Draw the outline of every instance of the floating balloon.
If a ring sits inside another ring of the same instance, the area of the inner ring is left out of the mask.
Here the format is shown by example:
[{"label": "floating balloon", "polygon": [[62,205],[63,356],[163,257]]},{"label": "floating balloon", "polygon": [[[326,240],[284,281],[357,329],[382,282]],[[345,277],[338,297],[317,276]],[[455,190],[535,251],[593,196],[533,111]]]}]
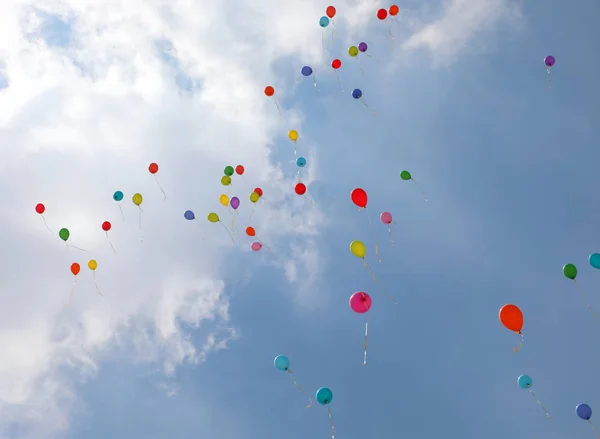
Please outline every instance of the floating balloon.
[{"label": "floating balloon", "polygon": [[234,173],[234,168],[231,166],[226,166],[224,169],[224,175],[228,176],[232,176]]},{"label": "floating balloon", "polygon": [[600,439],[600,437],[594,426],[594,425],[591,420],[592,413],[592,409],[589,405],[585,403],[582,403],[576,406],[576,412],[577,416],[584,420],[588,421],[589,424],[597,439]]},{"label": "floating balloon", "polygon": [[351,57],[355,57],[358,55],[359,51],[359,49],[355,46],[353,45],[348,48],[348,53]]},{"label": "floating balloon", "polygon": [[280,119],[282,118],[282,113],[279,105],[275,97],[274,98],[275,90],[272,86],[266,86],[264,90],[265,95],[272,98],[276,106]]},{"label": "floating balloon", "polygon": [[533,397],[539,405],[544,411],[549,420],[553,418],[551,417],[546,409],[531,389],[532,384],[532,380],[530,376],[526,375],[522,375],[518,377],[517,382],[520,388],[528,390]]},{"label": "floating balloon", "polygon": [[219,198],[219,201],[222,205],[227,207],[229,204],[229,197],[225,194],[221,194]]},{"label": "floating balloon", "polygon": [[88,268],[92,271],[93,279],[94,284],[97,292],[99,295],[103,296],[99,289],[99,288],[96,281],[96,270],[98,266],[97,260],[91,259],[88,262]]},{"label": "floating balloon", "polygon": [[137,193],[132,196],[132,200],[135,205],[139,207],[143,202],[143,198],[141,194]]},{"label": "floating balloon", "polygon": [[384,20],[387,18],[388,12],[384,9],[382,8],[377,11],[377,18],[380,20]]},{"label": "floating balloon", "polygon": [[259,196],[260,197],[264,196],[263,195],[263,192],[261,188],[257,187],[254,189],[254,193],[255,191]]},{"label": "floating balloon", "polygon": [[232,181],[231,177],[224,175],[221,179],[221,183],[223,186],[227,186],[231,185]]},{"label": "floating balloon", "polygon": [[588,309],[592,315],[595,321],[596,320],[596,316],[591,306],[587,300],[586,296],[583,290],[580,286],[576,279],[578,272],[577,267],[573,264],[567,264],[563,266],[563,273],[566,278],[573,281],[577,289],[580,293]]},{"label": "floating balloon", "polygon": [[45,210],[45,205],[41,203],[38,203],[35,207],[35,209],[36,213],[40,215],[42,219],[44,224],[48,231],[49,231],[53,234],[52,230],[49,227],[43,214],[44,214]]},{"label": "floating balloon", "polygon": [[252,192],[249,197],[250,201],[253,203],[255,203],[259,201],[260,197],[257,192]]},{"label": "floating balloon", "polygon": [[338,83],[342,92],[344,92],[344,89],[339,78],[337,71],[342,65],[342,61],[336,58],[332,61],[331,65],[335,72]]},{"label": "floating balloon", "polygon": [[351,199],[355,205],[362,209],[367,207],[368,197],[366,192],[361,188],[355,188],[351,193],[350,195]]},{"label": "floating balloon", "polygon": [[207,218],[209,222],[214,223],[220,223],[223,228],[227,231],[233,243],[235,243],[233,236],[227,227],[221,222],[219,217],[216,213],[212,212],[208,214]]},{"label": "floating balloon", "polygon": [[288,137],[291,141],[295,142],[297,141],[299,136],[297,131],[295,130],[290,130],[288,133]]},{"label": "floating balloon", "polygon": [[421,192],[421,193],[425,200],[426,201],[428,200],[426,195],[422,190],[418,184],[412,177],[411,173],[408,170],[404,170],[400,172],[400,176],[402,180],[406,181],[410,181],[412,180],[413,182]]},{"label": "floating balloon", "polygon": [[306,185],[305,185],[302,183],[297,183],[295,186],[294,191],[295,189],[296,194],[300,195],[304,195],[305,194],[307,190]]},{"label": "floating balloon", "polygon": [[78,275],[81,269],[80,264],[78,263],[72,263],[70,267],[70,269],[73,275],[76,276]]},{"label": "floating balloon", "polygon": [[123,192],[121,191],[115,191],[113,194],[113,200],[118,203],[117,205],[120,211],[122,218],[123,222],[125,220],[123,211],[121,206],[119,202],[123,200],[124,196]]},{"label": "floating balloon", "polygon": [[380,219],[382,223],[387,225],[388,227],[388,231],[390,239],[390,243],[392,247],[394,246],[394,242],[393,240],[391,228],[391,224],[393,220],[392,216],[390,212],[382,212],[380,215]]},{"label": "floating balloon", "polygon": [[254,237],[256,233],[254,228],[250,226],[249,225],[246,229],[246,234],[251,237]]},{"label": "floating balloon", "polygon": [[153,175],[158,186],[164,196],[164,200],[166,200],[167,196],[165,192],[160,184],[156,175],[159,170],[159,166],[155,163],[151,163],[148,168],[149,172]]},{"label": "floating balloon", "polygon": [[[349,304],[351,309],[358,314],[362,314],[367,312],[371,307],[372,302],[371,298],[367,293],[363,292],[357,292],[352,294],[349,300]],[[365,323],[364,345],[363,366],[367,364],[367,354],[368,332],[368,320]]]},{"label": "floating balloon", "polygon": [[262,248],[262,244],[259,242],[253,242],[251,245],[251,249],[255,252],[257,252]]},{"label": "floating balloon", "polygon": [[600,269],[600,254],[598,253],[593,253],[589,256],[589,260],[590,264],[593,268]]},{"label": "floating balloon", "polygon": [[315,88],[317,88],[316,79],[314,75],[313,74],[313,69],[309,66],[303,66],[301,70],[302,75],[306,77],[313,76],[313,83]]},{"label": "floating balloon", "polygon": [[550,73],[551,67],[553,67],[555,63],[555,59],[554,56],[549,55],[544,58],[544,64],[546,68],[548,76],[548,88],[551,88],[551,84]]},{"label": "floating balloon", "polygon": [[394,4],[389,7],[388,10],[390,16],[394,16],[398,15],[399,11],[400,11],[398,6]]},{"label": "floating balloon", "polygon": [[102,229],[105,233],[107,239],[111,248],[116,255],[116,251],[108,235],[108,232],[112,227],[111,223],[108,221],[104,221],[101,226]]},{"label": "floating balloon", "polygon": [[328,6],[326,9],[326,13],[327,17],[331,18],[332,19],[336,14],[336,8],[333,6]]},{"label": "floating balloon", "polygon": [[319,21],[319,25],[323,28],[325,28],[329,25],[330,21],[330,19],[326,16],[322,16]]},{"label": "floating balloon", "polygon": [[239,198],[234,196],[234,197],[231,198],[230,202],[230,206],[235,210],[237,210],[238,209],[240,205],[240,201]]},{"label": "floating balloon", "polygon": [[303,157],[299,157],[296,161],[297,166],[301,168],[305,166],[306,166],[306,159]]},{"label": "floating balloon", "polygon": [[235,169],[235,172],[239,175],[243,175],[245,171],[245,170],[244,166],[240,165],[237,165]]},{"label": "floating balloon", "polygon": [[70,235],[70,231],[66,228],[61,228],[59,231],[59,236],[62,240],[66,242],[69,239]]},{"label": "floating balloon", "polygon": [[516,333],[521,336],[521,340],[520,345],[516,348],[512,348],[516,354],[520,350],[523,345],[524,341],[522,330],[524,320],[523,315],[520,309],[515,305],[511,304],[507,304],[502,307],[499,312],[499,319],[502,324],[508,329]]},{"label": "floating balloon", "polygon": [[361,90],[359,89],[354,89],[352,92],[352,97],[357,100],[360,100],[363,104],[366,107],[372,110],[374,114],[375,117],[376,115],[376,111],[370,108],[362,98],[363,94]]},{"label": "floating balloon", "polygon": [[194,212],[190,210],[186,210],[184,213],[184,218],[187,220],[195,220],[195,216]]},{"label": "floating balloon", "polygon": [[366,42],[360,42],[358,46],[358,50],[362,53],[369,57],[373,59],[379,64],[380,64],[379,60],[371,56],[370,54],[366,53],[368,48],[368,46]]},{"label": "floating balloon", "polygon": [[[332,391],[328,388],[319,388],[316,393],[316,398],[319,404],[327,406],[332,402],[333,396]],[[328,406],[328,414],[329,420],[331,427],[331,439],[335,439],[335,429],[331,414],[331,410]]]},{"label": "floating balloon", "polygon": [[364,259],[366,256],[366,246],[360,241],[356,240],[351,242],[350,246],[350,250],[353,255],[359,258]]},{"label": "floating balloon", "polygon": [[[292,372],[289,359],[283,355],[277,355],[274,360],[274,366],[278,371],[287,372],[290,376],[294,384],[301,392],[306,393],[298,384],[295,379]],[[308,408],[312,406],[312,399],[309,395],[309,404],[305,407]]]}]

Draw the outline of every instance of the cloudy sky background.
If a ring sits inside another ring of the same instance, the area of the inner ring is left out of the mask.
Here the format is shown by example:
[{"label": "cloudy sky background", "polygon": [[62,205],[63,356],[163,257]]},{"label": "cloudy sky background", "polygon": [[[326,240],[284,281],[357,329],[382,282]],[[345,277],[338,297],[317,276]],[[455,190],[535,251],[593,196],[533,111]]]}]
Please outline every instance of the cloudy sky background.
[{"label": "cloudy sky background", "polygon": [[[218,437],[225,438],[330,437],[326,408],[304,409],[305,397],[271,363],[276,354],[287,354],[300,384],[312,393],[324,385],[334,390],[332,412],[338,438],[386,434],[401,437],[592,437],[588,426],[573,414],[576,403],[600,407],[597,382],[599,325],[592,320],[574,286],[562,277],[561,266],[569,262],[579,265],[581,284],[599,312],[600,274],[587,265],[587,255],[599,249],[597,191],[598,61],[593,57],[600,7],[594,0],[533,5],[511,0],[406,1],[393,29],[393,50],[386,25],[375,18],[376,9],[390,5],[368,0],[336,3],[335,40],[323,57],[318,20],[327,5],[310,0],[302,2],[119,1],[4,1],[0,18],[0,211],[4,234],[0,288],[0,439]],[[248,238],[236,236],[234,245],[221,225],[208,223],[205,215],[214,210],[230,228],[232,215],[218,203],[224,166],[244,164],[244,179],[235,178],[231,191],[243,200],[236,222],[240,234],[252,211],[247,196],[256,185],[265,190],[251,221],[272,252],[251,253]],[[517,356],[511,351],[519,339],[499,325],[496,312],[504,303],[516,303],[524,310],[526,345]],[[361,367],[364,318],[351,313],[346,302],[355,290],[371,293],[369,365]],[[287,130],[299,130],[298,150],[309,162],[300,175],[316,205],[292,193],[297,171]],[[365,187],[383,262],[378,264],[365,212],[357,212],[347,196],[354,187]],[[347,247],[354,238],[366,242],[378,286]],[[532,375],[534,390],[556,420],[549,422],[530,395],[515,385],[518,374]],[[395,248],[389,246],[387,230],[377,219],[382,210],[393,212]],[[347,46],[366,40],[373,58],[349,59]],[[73,278],[68,268],[73,261],[82,264],[72,305],[67,307]],[[425,202],[414,184],[398,179],[401,169],[409,169],[430,198]],[[542,59],[550,53],[557,57],[550,91]],[[166,202],[146,167],[153,161],[160,165],[159,180],[168,196]],[[71,229],[71,242],[88,252],[66,247],[55,234],[62,226]],[[304,64],[313,66],[319,91],[298,72]],[[124,191],[124,223],[111,195],[116,189]],[[97,259],[98,296],[86,265],[89,258]],[[141,230],[131,194],[144,194]],[[261,91],[272,84],[285,118]],[[113,253],[99,225],[107,219],[114,224],[109,236],[118,254]],[[342,92],[328,63],[340,56]],[[348,95],[357,86],[376,115]],[[49,233],[33,206],[45,202]],[[186,209],[196,212],[196,222],[182,219]],[[385,290],[399,299],[396,307],[383,296]]]}]

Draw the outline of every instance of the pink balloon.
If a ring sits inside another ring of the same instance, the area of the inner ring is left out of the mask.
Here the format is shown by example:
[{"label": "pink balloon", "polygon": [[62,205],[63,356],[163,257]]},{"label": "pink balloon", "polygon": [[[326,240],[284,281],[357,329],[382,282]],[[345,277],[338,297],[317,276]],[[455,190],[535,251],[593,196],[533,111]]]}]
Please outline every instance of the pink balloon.
[{"label": "pink balloon", "polygon": [[391,213],[387,212],[383,212],[380,216],[381,221],[385,224],[391,224],[392,220],[392,216]]},{"label": "pink balloon", "polygon": [[367,293],[363,292],[355,292],[350,298],[349,303],[350,307],[354,312],[362,314],[367,312],[370,308],[372,304],[371,297]]},{"label": "pink balloon", "polygon": [[256,252],[258,251],[262,248],[262,244],[259,242],[253,242],[251,245],[252,250]]}]

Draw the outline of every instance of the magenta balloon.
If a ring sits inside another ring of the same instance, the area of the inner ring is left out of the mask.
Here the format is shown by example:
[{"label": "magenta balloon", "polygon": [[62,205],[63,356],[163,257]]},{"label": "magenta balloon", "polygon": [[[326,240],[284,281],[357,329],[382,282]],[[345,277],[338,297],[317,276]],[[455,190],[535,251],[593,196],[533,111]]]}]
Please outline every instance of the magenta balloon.
[{"label": "magenta balloon", "polygon": [[349,303],[350,307],[354,312],[362,314],[367,312],[370,308],[372,304],[371,297],[367,293],[363,292],[355,292],[350,298]]},{"label": "magenta balloon", "polygon": [[259,242],[253,242],[251,245],[252,250],[256,252],[258,251],[262,248],[262,244]]},{"label": "magenta balloon", "polygon": [[391,213],[387,212],[383,212],[380,216],[381,221],[385,224],[391,224],[392,220],[392,216]]},{"label": "magenta balloon", "polygon": [[240,201],[238,197],[232,197],[230,200],[230,205],[235,211],[240,205]]}]

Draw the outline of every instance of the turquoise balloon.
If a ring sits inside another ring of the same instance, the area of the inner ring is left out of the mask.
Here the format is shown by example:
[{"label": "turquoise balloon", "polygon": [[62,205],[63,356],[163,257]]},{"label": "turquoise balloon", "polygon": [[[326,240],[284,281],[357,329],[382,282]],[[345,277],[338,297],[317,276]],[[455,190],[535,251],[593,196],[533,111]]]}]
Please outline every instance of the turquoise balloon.
[{"label": "turquoise balloon", "polygon": [[320,388],[316,393],[316,398],[318,402],[322,405],[327,405],[331,403],[333,398],[333,394],[331,390],[328,388]]},{"label": "turquoise balloon", "polygon": [[600,269],[600,254],[598,253],[594,253],[589,256],[589,261],[591,266],[597,269]]},{"label": "turquoise balloon", "polygon": [[532,379],[530,376],[526,375],[520,375],[517,380],[517,384],[523,389],[527,389],[531,387],[532,385]]},{"label": "turquoise balloon", "polygon": [[327,27],[329,25],[330,21],[328,17],[326,16],[322,16],[319,21],[320,26],[323,28]]},{"label": "turquoise balloon", "polygon": [[282,371],[286,371],[289,369],[290,363],[289,359],[285,356],[281,355],[279,355],[275,357],[274,362],[274,366],[277,370]]},{"label": "turquoise balloon", "polygon": [[[303,167],[305,166],[307,162],[305,158],[303,157],[299,157],[296,162],[297,166],[299,167]],[[600,255],[599,256],[600,258]]]},{"label": "turquoise balloon", "polygon": [[113,195],[113,199],[118,202],[119,201],[123,200],[124,195],[123,192],[119,191],[115,191]]}]

